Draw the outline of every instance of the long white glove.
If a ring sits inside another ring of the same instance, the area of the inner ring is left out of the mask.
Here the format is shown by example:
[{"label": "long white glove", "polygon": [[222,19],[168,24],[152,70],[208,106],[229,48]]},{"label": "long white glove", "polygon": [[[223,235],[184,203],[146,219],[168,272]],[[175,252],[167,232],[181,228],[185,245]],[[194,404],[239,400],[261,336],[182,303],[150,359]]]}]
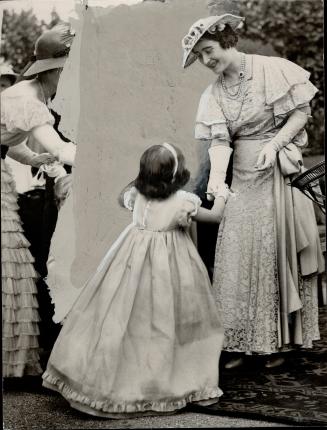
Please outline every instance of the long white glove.
[{"label": "long white glove", "polygon": [[59,149],[58,154],[58,158],[59,162],[72,166],[74,166],[76,153],[76,145],[71,142],[64,142],[64,145]]},{"label": "long white glove", "polygon": [[207,196],[208,200],[213,200],[214,197],[218,197],[220,196],[224,197],[226,202],[229,192],[229,188],[225,182],[227,169],[229,163],[230,157],[233,151],[230,147],[222,145],[216,145],[210,147],[208,151],[211,165],[209,179],[207,187]]},{"label": "long white glove", "polygon": [[50,124],[45,124],[34,128],[31,133],[36,140],[49,152],[57,158],[59,162],[73,166],[74,166],[74,162],[76,153],[76,146],[71,142],[66,142],[61,139],[59,135],[55,130]]},{"label": "long white glove", "polygon": [[300,110],[295,110],[290,116],[285,124],[272,140],[265,145],[259,154],[258,159],[256,165],[257,170],[261,171],[274,166],[276,159],[277,153],[284,147],[289,144],[292,140],[299,132],[305,125],[308,119],[308,115]]}]

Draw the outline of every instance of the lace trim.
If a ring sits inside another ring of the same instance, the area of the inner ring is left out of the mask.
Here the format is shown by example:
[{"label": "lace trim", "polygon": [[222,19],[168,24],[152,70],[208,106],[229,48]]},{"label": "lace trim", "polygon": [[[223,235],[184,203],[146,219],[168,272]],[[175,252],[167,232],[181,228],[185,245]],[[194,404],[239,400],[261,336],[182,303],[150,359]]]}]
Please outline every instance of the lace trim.
[{"label": "lace trim", "polygon": [[70,386],[58,378],[53,376],[47,371],[42,376],[44,381],[43,385],[48,388],[58,391],[67,399],[90,407],[101,412],[120,413],[128,413],[152,411],[171,411],[183,408],[187,403],[219,397],[224,393],[217,387],[190,394],[177,400],[151,401],[127,402],[122,402],[118,403],[109,400],[101,401],[92,400],[85,395],[73,390]]}]

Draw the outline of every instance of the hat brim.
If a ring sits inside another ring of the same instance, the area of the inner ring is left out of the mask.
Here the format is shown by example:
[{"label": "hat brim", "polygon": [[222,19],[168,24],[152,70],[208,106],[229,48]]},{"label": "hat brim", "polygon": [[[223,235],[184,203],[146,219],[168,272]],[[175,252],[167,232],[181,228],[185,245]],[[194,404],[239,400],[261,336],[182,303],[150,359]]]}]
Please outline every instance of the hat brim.
[{"label": "hat brim", "polygon": [[67,58],[67,56],[63,56],[65,57],[52,58],[40,60],[35,61],[23,74],[23,76],[31,76],[45,71],[63,67]]},{"label": "hat brim", "polygon": [[[215,17],[218,19],[209,22],[206,28],[204,29],[203,33],[190,48],[189,52],[184,51],[184,54],[182,66],[184,69],[192,64],[197,60],[198,56],[192,52],[195,46],[201,39],[206,32],[213,26],[219,23],[222,24],[229,24],[234,31],[236,30],[240,23],[246,19],[243,17],[230,14],[226,14]],[[213,16],[207,18],[213,18]]]}]

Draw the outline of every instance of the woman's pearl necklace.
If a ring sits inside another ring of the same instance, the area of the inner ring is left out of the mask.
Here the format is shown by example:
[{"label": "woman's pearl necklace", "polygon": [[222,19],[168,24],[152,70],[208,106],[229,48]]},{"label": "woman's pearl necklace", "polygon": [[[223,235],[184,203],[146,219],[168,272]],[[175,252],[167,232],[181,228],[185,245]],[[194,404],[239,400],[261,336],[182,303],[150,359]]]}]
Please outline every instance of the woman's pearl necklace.
[{"label": "woman's pearl necklace", "polygon": [[238,89],[236,93],[233,93],[229,91],[226,85],[225,78],[223,72],[221,75],[221,82],[223,90],[228,97],[232,99],[236,99],[240,96],[244,86],[245,75],[245,71],[246,59],[245,54],[242,54],[241,64],[239,74],[239,78]]}]

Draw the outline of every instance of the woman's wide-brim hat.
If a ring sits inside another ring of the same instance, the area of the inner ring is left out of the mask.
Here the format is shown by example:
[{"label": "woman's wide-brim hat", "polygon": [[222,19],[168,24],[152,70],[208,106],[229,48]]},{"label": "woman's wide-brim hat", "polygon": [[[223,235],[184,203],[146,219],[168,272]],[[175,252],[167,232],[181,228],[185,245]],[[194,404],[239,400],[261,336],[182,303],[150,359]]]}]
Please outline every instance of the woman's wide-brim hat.
[{"label": "woman's wide-brim hat", "polygon": [[183,68],[185,68],[192,64],[197,59],[197,55],[192,51],[195,46],[206,32],[214,33],[217,31],[223,31],[227,23],[233,30],[241,28],[245,19],[244,17],[238,16],[231,14],[227,13],[227,14],[211,16],[209,17],[200,19],[193,24],[189,30],[188,34],[183,38],[182,42],[183,52],[184,50],[183,59]]},{"label": "woman's wide-brim hat", "polygon": [[69,24],[60,24],[50,30],[44,32],[37,40],[35,44],[34,58],[32,62],[28,65],[23,73],[23,76],[31,76],[49,70],[63,67],[68,56],[74,35]]}]

